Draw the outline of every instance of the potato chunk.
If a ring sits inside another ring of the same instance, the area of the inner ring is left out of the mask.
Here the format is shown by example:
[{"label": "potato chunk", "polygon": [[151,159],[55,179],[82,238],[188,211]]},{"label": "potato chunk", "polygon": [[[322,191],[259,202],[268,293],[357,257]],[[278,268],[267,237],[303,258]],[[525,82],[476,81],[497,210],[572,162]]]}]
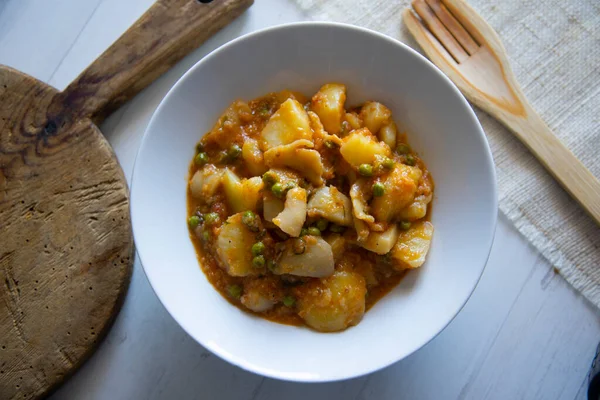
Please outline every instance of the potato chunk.
[{"label": "potato chunk", "polygon": [[344,117],[350,128],[350,130],[360,129],[360,128],[364,127],[364,124],[362,120],[358,114],[354,112],[350,112],[352,113],[346,113]]},{"label": "potato chunk", "polygon": [[263,150],[275,147],[289,144],[297,140],[305,139],[312,140],[312,133],[308,116],[301,104],[297,101],[290,98],[284,102],[276,113],[272,115],[268,122],[261,132],[261,136],[263,143]]},{"label": "potato chunk", "polygon": [[382,104],[377,102],[367,102],[362,106],[361,110],[360,115],[363,120],[365,125],[373,134],[377,134],[382,126],[390,121],[391,115],[391,111],[386,107]]},{"label": "potato chunk", "polygon": [[274,277],[270,276],[251,280],[248,280],[244,285],[244,293],[240,300],[243,305],[254,312],[264,312],[270,309],[283,298],[283,290],[281,286],[281,282]]},{"label": "potato chunk", "polygon": [[272,220],[284,210],[285,206],[284,201],[274,196],[270,191],[263,194],[263,217],[265,221],[272,222]]},{"label": "potato chunk", "polygon": [[[217,241],[217,254],[222,266],[230,276],[238,276],[258,275],[265,272],[265,267],[259,268],[253,266],[252,261],[253,257],[251,249],[256,240],[256,233],[251,231],[243,224],[242,219],[243,213],[238,213],[231,216],[227,219],[226,223],[221,226]],[[260,217],[256,217],[260,225]]]},{"label": "potato chunk", "polygon": [[295,237],[299,236],[303,225],[306,219],[307,201],[307,193],[305,189],[296,187],[289,190],[286,195],[284,210],[274,218],[271,221],[280,228],[284,232],[291,236]]},{"label": "potato chunk", "polygon": [[263,293],[256,291],[251,291],[244,294],[241,298],[241,303],[249,309],[255,312],[264,312],[272,308],[276,303],[271,297],[268,293]]},{"label": "potato chunk", "polygon": [[394,168],[382,181],[385,188],[384,194],[379,197],[374,197],[370,205],[371,212],[377,221],[386,222],[391,222],[399,216],[403,208],[404,208],[414,201],[418,183],[422,173],[418,167],[413,167],[397,163]]},{"label": "potato chunk", "polygon": [[396,224],[392,224],[388,229],[383,232],[375,232],[371,231],[368,237],[363,241],[357,243],[362,247],[372,252],[382,255],[387,253],[393,248],[396,243],[400,233],[398,228]]},{"label": "potato chunk", "polygon": [[275,147],[268,150],[264,153],[264,160],[266,165],[273,168],[277,168],[288,167],[297,171],[312,183],[317,186],[321,186],[323,182],[322,176],[324,167],[319,152],[315,150],[303,148],[300,147],[304,142],[312,146],[312,142],[304,140],[300,140],[290,144]]},{"label": "potato chunk", "polygon": [[308,215],[311,217],[321,217],[340,225],[347,226],[352,226],[352,205],[347,196],[342,193],[334,186],[324,186],[316,191],[311,197],[308,203]]},{"label": "potato chunk", "polygon": [[396,148],[396,144],[397,130],[396,125],[393,121],[389,121],[382,126],[377,134],[378,138],[385,143],[392,149]]},{"label": "potato chunk", "polygon": [[364,221],[360,219],[353,215],[353,217],[354,227],[357,234],[357,239],[358,241],[362,241],[366,240],[370,232],[369,227],[369,225]]},{"label": "potato chunk", "polygon": [[409,221],[415,221],[425,217],[427,212],[427,208],[432,199],[432,194],[427,195],[423,195],[415,197],[414,201],[409,205],[403,209],[399,211],[398,217],[400,220]]},{"label": "potato chunk", "polygon": [[243,199],[241,198],[243,189],[242,181],[235,173],[228,169],[226,169],[223,176],[222,180],[225,194],[228,205],[231,207],[234,213],[244,211]]},{"label": "potato chunk", "polygon": [[311,108],[319,117],[326,131],[332,134],[338,134],[341,129],[342,120],[345,115],[344,105],[346,98],[346,87],[341,84],[332,83],[322,86],[320,89],[312,98],[311,103]]},{"label": "potato chunk", "polygon": [[368,129],[364,128],[352,131],[349,135],[344,138],[340,151],[343,158],[356,169],[362,164],[374,164],[378,155],[388,157],[391,155],[391,150],[385,143],[377,141],[376,137],[372,135]]},{"label": "potato chunk", "polygon": [[414,221],[425,217],[426,216],[428,204],[432,201],[433,195],[433,188],[434,184],[430,174],[427,170],[425,170],[419,181],[414,201],[409,205],[400,211],[398,216],[400,220],[409,221]]},{"label": "potato chunk", "polygon": [[373,223],[376,219],[371,215],[369,213],[369,207],[367,201],[370,197],[368,189],[368,184],[369,182],[365,179],[358,179],[351,187],[350,192],[350,196],[352,203],[353,208],[352,209],[354,217],[359,220],[364,221],[368,223]]},{"label": "potato chunk", "polygon": [[260,204],[262,200],[261,192],[264,187],[264,183],[259,175],[254,177],[242,180],[243,189],[242,192],[244,206],[243,209],[252,211],[257,212],[260,207]]},{"label": "potato chunk", "polygon": [[224,171],[211,164],[208,164],[194,174],[189,184],[192,196],[198,199],[204,197],[208,197],[213,196],[221,184],[221,179]]},{"label": "potato chunk", "polygon": [[313,130],[313,139],[315,143],[315,148],[319,151],[323,144],[329,141],[339,147],[342,143],[341,139],[339,136],[327,133],[324,128],[318,116],[313,111],[308,111],[308,114],[311,125],[311,129]]},{"label": "potato chunk", "polygon": [[298,290],[298,313],[310,327],[323,332],[332,332],[342,330],[359,323],[365,311],[365,305],[366,285],[365,280],[359,273],[339,271],[330,277],[310,282]]},{"label": "potato chunk", "polygon": [[262,200],[261,191],[264,186],[263,180],[259,177],[255,177],[247,179],[240,179],[235,173],[228,169],[226,169],[222,179],[227,202],[232,212],[236,213],[249,210],[256,212],[258,210],[259,202]]},{"label": "potato chunk", "polygon": [[244,143],[242,147],[242,157],[246,164],[249,170],[252,175],[262,175],[267,169],[264,162],[263,155],[262,151],[260,149],[257,141],[251,138],[247,138]]},{"label": "potato chunk", "polygon": [[[286,245],[284,252],[273,270],[274,274],[288,274],[298,276],[319,278],[329,276],[334,272],[334,261],[331,247],[323,238],[316,236],[303,236],[302,238],[294,239],[290,239],[285,243]],[[303,248],[301,248],[302,252],[299,255],[298,247],[293,243],[298,240],[302,241]]]},{"label": "potato chunk", "polygon": [[417,268],[421,266],[425,261],[431,242],[434,229],[432,223],[425,221],[415,222],[407,231],[401,232],[395,245],[391,253],[395,268],[399,270]]},{"label": "potato chunk", "polygon": [[342,235],[335,233],[331,233],[324,237],[324,238],[331,247],[333,256],[335,261],[338,261],[341,257],[346,249],[346,239]]},{"label": "potato chunk", "polygon": [[276,182],[280,183],[285,186],[292,183],[296,186],[300,184],[301,178],[299,173],[285,168],[271,168],[267,173],[274,175]]}]

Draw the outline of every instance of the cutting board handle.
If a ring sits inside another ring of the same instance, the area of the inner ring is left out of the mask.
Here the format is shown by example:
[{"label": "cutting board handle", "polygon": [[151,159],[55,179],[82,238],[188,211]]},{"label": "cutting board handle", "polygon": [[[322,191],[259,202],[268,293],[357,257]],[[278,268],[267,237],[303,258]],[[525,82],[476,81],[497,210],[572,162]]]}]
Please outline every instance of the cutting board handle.
[{"label": "cutting board handle", "polygon": [[252,4],[254,0],[158,0],[122,36],[72,82],[60,95],[61,101],[80,117],[92,117],[97,123],[142,90],[182,58],[239,15]]}]

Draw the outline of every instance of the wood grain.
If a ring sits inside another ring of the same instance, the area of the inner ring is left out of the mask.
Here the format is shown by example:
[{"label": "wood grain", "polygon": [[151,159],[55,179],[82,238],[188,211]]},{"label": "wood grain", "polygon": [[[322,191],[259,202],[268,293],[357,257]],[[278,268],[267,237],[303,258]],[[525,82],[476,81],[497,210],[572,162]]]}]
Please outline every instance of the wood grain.
[{"label": "wood grain", "polygon": [[113,151],[95,124],[115,108],[132,97],[185,55],[249,6],[252,0],[217,0],[210,4],[203,4],[194,0],[159,0],[112,46],[61,93],[46,84],[10,68],[0,66],[0,218],[0,392],[0,398],[39,398],[49,393],[86,360],[109,329],[123,300],[130,278],[134,252],[126,180]]},{"label": "wood grain", "polygon": [[469,100],[498,120],[516,135],[528,148],[562,186],[599,225],[600,223],[600,182],[581,162],[554,134],[532,107],[520,87],[509,64],[506,52],[497,34],[490,25],[465,2],[460,0],[437,0],[429,0],[430,3],[441,3],[448,10],[480,46],[479,50],[459,62],[449,56],[443,39],[436,38],[411,10],[407,9],[403,12],[403,19],[408,29],[428,56],[458,87]]},{"label": "wood grain", "polygon": [[28,76],[7,68],[0,68],[0,104],[15,106],[0,108],[0,223],[2,235],[0,250],[0,355],[0,392],[3,398],[28,398],[41,396],[60,382],[92,352],[100,338],[104,335],[120,306],[128,284],[133,256],[127,185],[114,153],[98,129],[89,119],[78,120],[65,113],[50,124],[45,113],[57,93],[54,89]]}]

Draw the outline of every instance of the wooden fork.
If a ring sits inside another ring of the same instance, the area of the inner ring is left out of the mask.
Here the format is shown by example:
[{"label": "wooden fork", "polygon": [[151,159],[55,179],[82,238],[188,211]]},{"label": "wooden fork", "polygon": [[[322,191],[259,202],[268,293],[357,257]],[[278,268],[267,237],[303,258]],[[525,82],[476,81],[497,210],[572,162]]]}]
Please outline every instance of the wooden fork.
[{"label": "wooden fork", "polygon": [[467,4],[461,0],[413,0],[412,5],[413,9],[404,9],[403,19],[410,32],[428,56],[458,87],[469,100],[502,123],[520,139],[564,188],[571,194],[592,217],[600,225],[600,182],[553,133],[531,106],[521,89],[510,67],[505,50],[497,34],[490,25]]}]

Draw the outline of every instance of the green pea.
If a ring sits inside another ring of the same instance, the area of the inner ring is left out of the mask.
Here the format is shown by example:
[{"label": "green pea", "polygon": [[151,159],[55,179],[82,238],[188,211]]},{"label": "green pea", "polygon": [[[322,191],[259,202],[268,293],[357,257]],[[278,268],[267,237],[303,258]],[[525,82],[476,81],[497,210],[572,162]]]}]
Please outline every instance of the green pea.
[{"label": "green pea", "polygon": [[207,153],[203,152],[199,152],[195,157],[194,160],[197,166],[202,166],[208,162],[208,157]]},{"label": "green pea", "polygon": [[254,212],[250,211],[246,211],[242,216],[242,221],[247,227],[250,231],[254,232],[258,232],[259,228],[256,214]]},{"label": "green pea", "polygon": [[227,289],[229,295],[233,298],[238,299],[241,297],[242,291],[242,287],[238,285],[229,285]]},{"label": "green pea", "polygon": [[274,172],[270,171],[268,171],[263,174],[262,179],[265,184],[269,186],[272,185],[278,181],[277,176]]},{"label": "green pea", "polygon": [[292,296],[285,296],[283,299],[283,304],[287,307],[292,307],[295,305],[296,299]]},{"label": "green pea", "polygon": [[328,220],[322,219],[316,223],[316,227],[321,231],[322,231],[326,230],[329,224]]},{"label": "green pea", "polygon": [[308,229],[306,228],[302,228],[301,231],[300,236],[304,236],[308,235]]},{"label": "green pea", "polygon": [[314,236],[321,236],[321,230],[315,226],[312,226],[308,228],[308,234]]},{"label": "green pea", "polygon": [[282,184],[280,183],[276,183],[272,185],[271,190],[272,192],[276,197],[280,198],[283,196],[284,192],[284,188]]},{"label": "green pea", "polygon": [[205,229],[202,233],[202,237],[204,241],[208,241],[210,238],[210,232],[206,230]]},{"label": "green pea", "polygon": [[235,159],[241,154],[242,150],[240,146],[236,144],[233,144],[229,149],[227,153],[227,157],[231,160],[233,160]]},{"label": "green pea", "polygon": [[242,216],[242,222],[247,225],[249,224],[253,224],[255,222],[256,214],[253,212],[249,210],[248,209]]},{"label": "green pea", "polygon": [[252,261],[254,267],[259,268],[261,268],[265,266],[266,262],[265,257],[262,255],[257,255],[259,256],[255,256]]},{"label": "green pea", "polygon": [[411,149],[409,148],[411,147],[406,144],[402,143],[397,146],[396,151],[399,155],[404,155],[410,153]]},{"label": "green pea", "polygon": [[253,256],[257,256],[263,254],[265,250],[266,247],[263,242],[257,242],[253,244],[251,250]]},{"label": "green pea", "polygon": [[384,195],[385,191],[385,187],[382,183],[378,182],[377,181],[374,185],[373,183],[372,189],[373,195],[376,197],[380,197]]},{"label": "green pea", "polygon": [[394,162],[392,159],[386,157],[382,162],[382,166],[387,169],[393,169],[395,163]]},{"label": "green pea", "polygon": [[190,219],[188,220],[189,226],[193,229],[197,227],[200,223],[201,222],[200,217],[199,217],[195,215],[188,218]]},{"label": "green pea", "polygon": [[373,169],[372,165],[368,164],[361,164],[358,169],[359,174],[363,176],[369,177],[373,175]]},{"label": "green pea", "polygon": [[335,233],[340,233],[344,232],[345,228],[345,227],[335,224],[334,224],[330,227],[330,231],[331,231]]},{"label": "green pea", "polygon": [[408,154],[407,156],[406,154],[405,164],[409,165],[410,166],[414,166],[416,163],[416,161],[413,155],[412,154]]},{"label": "green pea", "polygon": [[199,153],[204,151],[204,146],[200,141],[196,146],[196,151]]},{"label": "green pea", "polygon": [[277,266],[275,262],[272,260],[268,260],[267,263],[267,267],[270,271],[274,272]]},{"label": "green pea", "polygon": [[411,226],[411,222],[409,221],[403,221],[399,223],[401,230],[408,230]]},{"label": "green pea", "polygon": [[211,212],[204,215],[204,219],[206,224],[210,225],[215,224],[220,220],[220,218],[219,214],[215,212]]}]

